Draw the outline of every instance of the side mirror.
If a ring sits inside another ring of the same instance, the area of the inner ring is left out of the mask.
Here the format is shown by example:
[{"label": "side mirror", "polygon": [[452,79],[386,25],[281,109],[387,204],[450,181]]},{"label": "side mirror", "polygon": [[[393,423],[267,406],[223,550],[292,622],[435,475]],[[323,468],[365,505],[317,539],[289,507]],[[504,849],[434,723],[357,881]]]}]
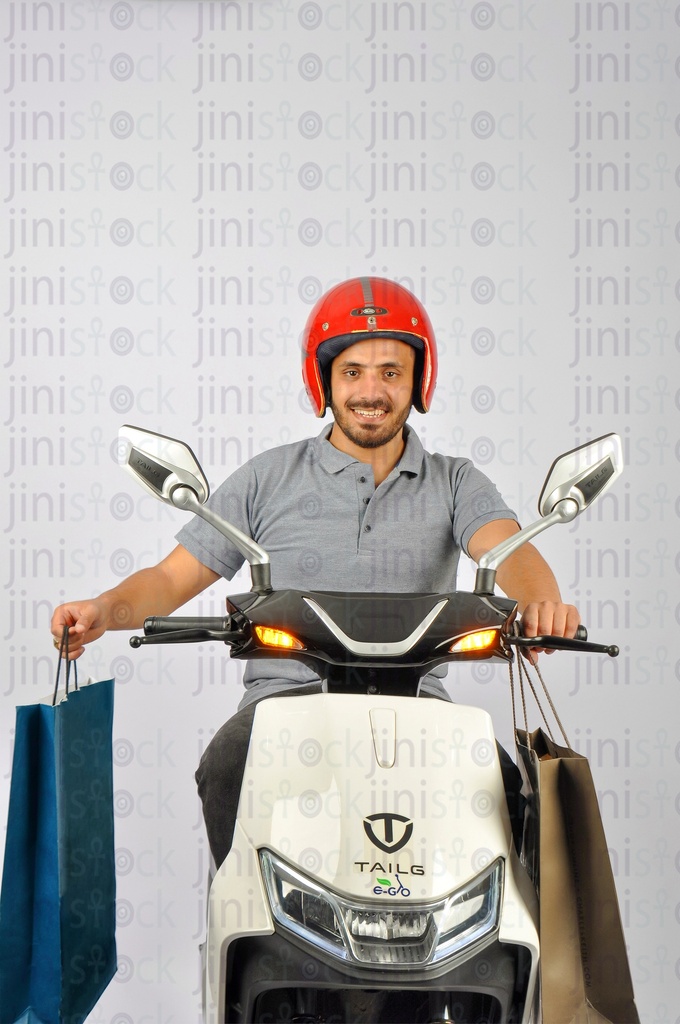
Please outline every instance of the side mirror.
[{"label": "side mirror", "polygon": [[204,505],[210,494],[209,485],[193,452],[184,442],[140,428],[125,424],[119,431],[124,467],[153,496],[167,504],[192,512],[211,525],[237,548],[250,565],[254,592],[268,594],[271,590],[270,558],[266,551],[246,534],[214,513]]},{"label": "side mirror", "polygon": [[165,503],[178,507],[172,497],[178,487],[187,487],[194,493],[198,502],[203,505],[210,495],[209,485],[193,452],[184,442],[126,424],[119,431],[125,469],[152,495]]},{"label": "side mirror", "polygon": [[559,457],[553,462],[539,497],[539,512],[542,518],[523,529],[487,552],[480,558],[474,592],[481,594],[493,594],[497,568],[519,547],[553,525],[570,522],[584,511],[611,486],[623,470],[622,444],[619,436],[612,433],[589,442]]},{"label": "side mirror", "polygon": [[600,497],[614,482],[623,471],[623,457],[621,439],[617,434],[611,433],[581,446],[557,458],[551,467],[538,500],[539,515],[546,517],[565,499],[577,501],[579,513]]}]

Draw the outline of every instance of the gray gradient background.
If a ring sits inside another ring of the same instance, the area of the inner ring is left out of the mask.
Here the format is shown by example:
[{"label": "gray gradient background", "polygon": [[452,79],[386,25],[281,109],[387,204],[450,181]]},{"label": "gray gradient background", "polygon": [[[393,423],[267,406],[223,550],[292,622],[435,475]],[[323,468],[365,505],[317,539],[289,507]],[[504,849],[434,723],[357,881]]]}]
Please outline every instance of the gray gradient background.
[{"label": "gray gradient background", "polygon": [[[624,438],[627,468],[611,497],[572,527],[555,530],[538,543],[557,571],[565,598],[578,603],[593,637],[621,645],[619,662],[554,655],[547,675],[575,747],[590,754],[613,859],[639,1006],[645,1024],[680,1022],[678,652],[678,433],[680,105],[680,7],[671,1],[612,4],[276,2],[224,4],[75,2],[2,3],[3,321],[3,613],[0,820],[5,821],[15,706],[47,693],[55,665],[47,623],[55,603],[96,593],[167,552],[183,518],[148,499],[116,465],[116,430],[125,421],[186,438],[201,456],[212,484],[258,450],[319,431],[301,390],[298,335],[311,304],[328,285],[351,274],[375,272],[410,283],[427,304],[440,341],[440,378],[432,414],[411,419],[429,449],[470,456],[493,477],[525,523],[532,518],[543,475],[556,453],[613,429]],[[119,889],[119,973],[90,1019],[101,1024],[185,1024],[200,1018],[197,945],[202,933],[206,847],[191,773],[204,745],[240,699],[240,671],[212,648],[130,651],[125,634],[112,634],[88,652],[80,667],[96,679],[116,675],[115,775]],[[489,707],[502,740],[511,734],[505,672],[482,667],[450,676],[453,699]],[[218,612],[228,588],[221,584],[195,603],[195,611]]]}]

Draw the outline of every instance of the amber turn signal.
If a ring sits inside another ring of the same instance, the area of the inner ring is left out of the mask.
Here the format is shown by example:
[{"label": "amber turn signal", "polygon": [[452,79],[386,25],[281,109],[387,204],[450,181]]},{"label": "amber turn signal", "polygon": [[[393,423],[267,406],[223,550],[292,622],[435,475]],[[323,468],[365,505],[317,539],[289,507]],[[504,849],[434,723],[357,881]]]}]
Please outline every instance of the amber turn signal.
[{"label": "amber turn signal", "polygon": [[304,649],[303,644],[294,636],[284,631],[270,627],[256,625],[254,628],[256,634],[261,643],[266,646],[298,650]]},{"label": "amber turn signal", "polygon": [[489,649],[497,645],[499,629],[488,629],[473,632],[465,635],[455,642],[450,648],[450,653],[472,653]]}]

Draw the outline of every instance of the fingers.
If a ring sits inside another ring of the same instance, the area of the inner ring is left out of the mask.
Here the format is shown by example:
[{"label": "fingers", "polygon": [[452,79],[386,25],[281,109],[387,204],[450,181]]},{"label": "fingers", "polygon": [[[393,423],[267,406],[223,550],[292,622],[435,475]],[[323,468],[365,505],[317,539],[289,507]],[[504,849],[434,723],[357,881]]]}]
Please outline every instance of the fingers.
[{"label": "fingers", "polygon": [[69,639],[68,648],[68,660],[74,660],[82,656],[86,644],[98,638],[106,630],[99,624],[100,610],[95,601],[85,601],[66,604],[59,606],[54,612],[51,623],[51,630],[54,640],[55,647],[60,648],[64,629],[68,628]]},{"label": "fingers", "polygon": [[[522,615],[522,631],[525,636],[545,636],[549,635],[567,637],[574,637],[580,621],[580,615],[574,606],[556,602],[535,602],[527,605]],[[544,652],[551,655],[554,651],[539,647],[530,649],[529,655],[532,662],[536,662],[538,653]]]},{"label": "fingers", "polygon": [[[85,652],[85,647],[82,645],[74,645],[69,640],[68,652],[67,656],[69,661],[73,661],[81,657]],[[55,646],[59,652],[61,650],[61,644],[55,642]],[[66,657],[65,653],[62,657]]]},{"label": "fingers", "polygon": [[65,626],[69,628],[69,635],[82,634],[86,633],[93,624],[97,614],[97,609],[93,602],[77,602],[59,606],[54,613],[51,624],[51,630],[54,635],[61,635]]},{"label": "fingers", "polygon": [[573,606],[554,602],[537,602],[527,605],[522,615],[523,634],[528,636],[549,635],[573,637],[580,622],[580,616],[577,609]]},{"label": "fingers", "polygon": [[75,631],[75,626],[69,628],[68,639],[68,644],[63,644],[63,630],[59,631],[58,635],[53,635],[53,645],[60,653],[63,646],[65,654],[61,656],[67,656],[69,661],[75,660],[80,657],[85,651],[85,647],[81,640],[81,634]]}]

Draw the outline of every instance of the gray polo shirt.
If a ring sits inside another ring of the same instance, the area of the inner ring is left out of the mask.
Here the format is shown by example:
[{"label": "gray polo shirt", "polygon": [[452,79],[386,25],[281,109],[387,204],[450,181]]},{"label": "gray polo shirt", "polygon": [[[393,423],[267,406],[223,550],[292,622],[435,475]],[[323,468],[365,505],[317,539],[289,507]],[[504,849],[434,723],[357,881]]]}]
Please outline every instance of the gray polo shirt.
[{"label": "gray polo shirt", "polygon": [[[516,519],[491,481],[468,460],[425,452],[413,428],[405,427],[406,446],[400,462],[376,489],[371,467],[338,450],[327,440],[332,426],[326,426],[319,436],[263,452],[235,471],[209,498],[210,508],[261,544],[270,556],[274,589],[409,593],[454,591],[459,557],[478,528],[496,519]],[[181,529],[176,539],[203,564],[230,580],[245,558],[208,524],[196,517]],[[296,684],[319,681],[313,670],[300,662],[273,659],[248,662],[243,678],[247,691],[241,706]],[[430,673],[422,687],[436,696],[446,696],[440,680]]]}]

